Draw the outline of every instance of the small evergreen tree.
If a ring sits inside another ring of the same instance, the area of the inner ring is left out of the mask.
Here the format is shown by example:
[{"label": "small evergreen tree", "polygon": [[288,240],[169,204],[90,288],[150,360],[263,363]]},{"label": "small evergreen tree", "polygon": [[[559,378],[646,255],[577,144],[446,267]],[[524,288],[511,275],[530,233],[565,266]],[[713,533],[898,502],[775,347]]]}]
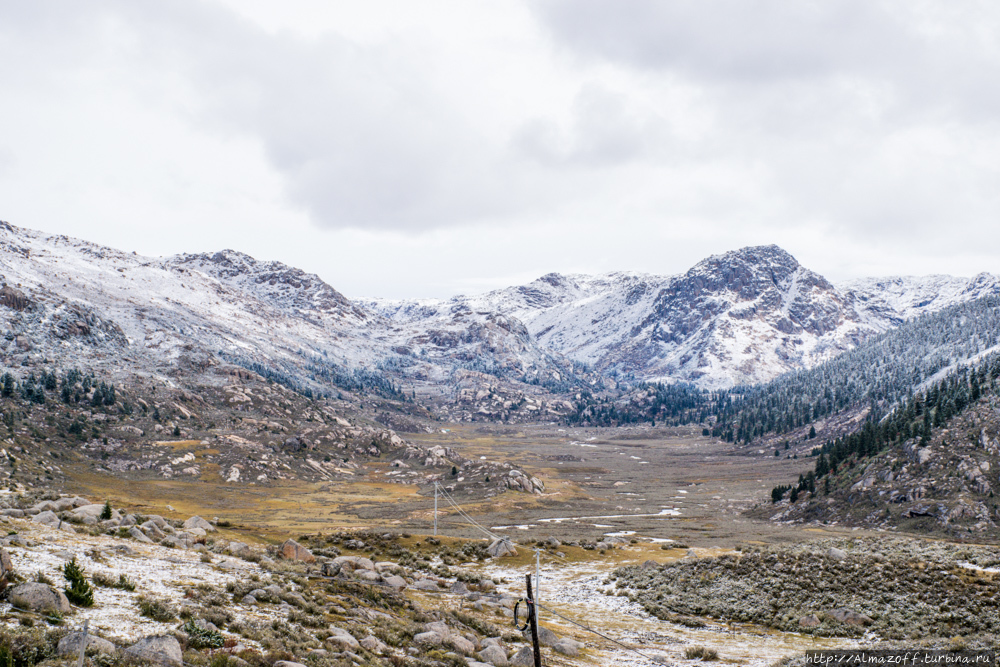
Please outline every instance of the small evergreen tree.
[{"label": "small evergreen tree", "polygon": [[72,604],[82,607],[88,607],[93,606],[94,602],[93,597],[93,589],[90,583],[86,580],[83,568],[78,565],[74,556],[71,561],[67,562],[63,569],[63,574],[71,586],[64,589],[65,594],[67,598]]},{"label": "small evergreen tree", "polygon": [[112,508],[109,500],[107,500],[101,513],[99,519],[102,521],[110,520],[112,517]]}]

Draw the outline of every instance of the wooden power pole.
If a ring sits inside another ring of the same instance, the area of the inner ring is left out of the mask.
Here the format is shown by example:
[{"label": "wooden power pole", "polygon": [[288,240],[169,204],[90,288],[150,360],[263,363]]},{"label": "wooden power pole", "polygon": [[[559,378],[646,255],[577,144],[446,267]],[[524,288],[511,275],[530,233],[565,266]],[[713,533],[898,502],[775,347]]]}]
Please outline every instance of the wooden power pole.
[{"label": "wooden power pole", "polygon": [[532,592],[532,577],[530,573],[526,575],[527,603],[529,614],[529,621],[534,654],[534,663],[535,667],[541,667],[541,660],[538,636],[536,606]]}]

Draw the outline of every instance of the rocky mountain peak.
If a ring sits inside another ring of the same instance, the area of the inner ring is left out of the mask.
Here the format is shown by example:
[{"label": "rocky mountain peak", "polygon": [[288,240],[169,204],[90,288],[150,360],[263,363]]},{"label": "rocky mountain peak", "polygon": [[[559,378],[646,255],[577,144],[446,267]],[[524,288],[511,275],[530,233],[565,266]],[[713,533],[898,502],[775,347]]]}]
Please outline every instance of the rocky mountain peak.
[{"label": "rocky mountain peak", "polygon": [[318,276],[277,261],[262,261],[239,251],[226,249],[212,254],[183,254],[167,260],[169,265],[198,270],[236,288],[251,292],[255,296],[284,310],[299,312],[317,311],[330,314],[349,315],[361,319],[366,319],[367,313],[325,282]]},{"label": "rocky mountain peak", "polygon": [[[792,255],[776,245],[747,247],[707,258],[690,269],[680,280],[696,296],[703,292],[730,292],[744,300],[753,300],[768,290],[785,285],[802,267]],[[825,287],[831,287],[819,275],[813,274]]]}]

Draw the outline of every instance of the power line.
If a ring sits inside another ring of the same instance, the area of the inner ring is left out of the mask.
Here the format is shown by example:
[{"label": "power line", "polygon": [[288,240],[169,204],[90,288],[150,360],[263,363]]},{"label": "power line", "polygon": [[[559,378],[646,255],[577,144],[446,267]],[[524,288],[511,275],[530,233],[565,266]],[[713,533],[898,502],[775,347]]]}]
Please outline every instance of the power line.
[{"label": "power line", "polygon": [[452,506],[458,511],[460,515],[467,519],[470,523],[481,531],[493,540],[506,539],[488,530],[476,521],[463,510],[443,487],[440,487],[440,491]]},{"label": "power line", "polygon": [[602,633],[595,630],[588,626],[578,622],[542,605],[539,603],[537,606],[558,617],[570,623],[617,645],[626,650],[637,654],[646,659],[656,663],[666,663],[662,658],[646,654]]}]

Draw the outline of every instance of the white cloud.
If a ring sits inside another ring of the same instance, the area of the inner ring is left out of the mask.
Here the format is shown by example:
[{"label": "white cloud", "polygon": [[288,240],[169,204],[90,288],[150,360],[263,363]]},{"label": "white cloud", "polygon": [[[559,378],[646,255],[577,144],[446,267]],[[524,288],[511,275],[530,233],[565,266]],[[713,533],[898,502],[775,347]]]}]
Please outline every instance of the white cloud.
[{"label": "white cloud", "polygon": [[233,247],[316,271],[347,294],[445,295],[557,270],[680,272],[706,255],[747,244],[780,243],[812,268],[838,279],[864,272],[897,273],[1000,271],[1000,255],[982,249],[1000,246],[999,133],[1000,10],[983,3],[878,2],[790,3],[773,0],[653,1],[544,0],[523,4],[450,0],[349,2],[236,0],[142,3],[110,0],[96,3],[0,3],[0,122],[12,129],[0,141],[0,216],[18,224],[74,234],[108,244],[154,254]]}]

